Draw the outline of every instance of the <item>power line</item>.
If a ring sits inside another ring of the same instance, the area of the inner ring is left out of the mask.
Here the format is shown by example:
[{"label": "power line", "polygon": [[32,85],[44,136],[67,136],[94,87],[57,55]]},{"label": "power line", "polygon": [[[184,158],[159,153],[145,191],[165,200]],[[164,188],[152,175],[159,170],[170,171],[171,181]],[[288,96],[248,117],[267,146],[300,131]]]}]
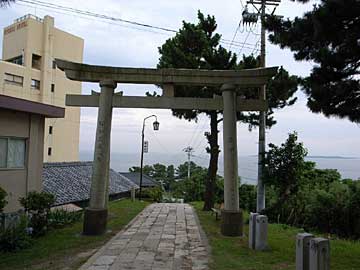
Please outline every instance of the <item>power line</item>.
[{"label": "power line", "polygon": [[242,0],[240,0],[240,4],[241,4],[243,10],[245,8],[243,3]]},{"label": "power line", "polygon": [[64,6],[56,4],[34,0],[18,0],[19,2],[23,2],[31,4],[38,5],[51,8],[55,8],[60,9],[71,12],[84,15],[91,16],[104,19],[126,23],[138,26],[160,30],[168,32],[176,33],[178,31],[171,29],[167,28],[158,26],[155,26],[148,24],[123,19],[114,17],[107,15],[97,13],[78,9]]},{"label": "power line", "polygon": [[[78,9],[56,4],[35,0],[18,0],[18,2],[29,4],[33,6],[39,6],[47,8],[53,10],[57,13],[64,14],[58,10],[84,16],[80,16],[82,19],[85,16],[97,18],[103,20],[109,20],[113,22],[120,22],[122,23],[140,27],[147,28],[147,30],[151,29],[163,31],[168,34],[173,33],[177,33],[178,31],[167,27],[155,26],[150,24],[133,21],[107,15],[84,10]],[[226,45],[228,45],[233,41],[226,39],[221,38],[220,42]],[[117,24],[114,24],[121,26],[144,31],[144,29]],[[233,42],[233,46],[239,47],[238,42]],[[247,49],[254,49],[251,47],[242,46]],[[165,34],[163,33],[153,31],[148,32],[153,32],[159,34]],[[247,44],[251,46],[254,46],[254,44]]]},{"label": "power line", "polygon": [[252,55],[255,51],[259,51],[260,50],[255,48],[259,45],[259,43],[261,40],[261,38],[259,38],[254,47],[253,51],[251,53]]},{"label": "power line", "polygon": [[[198,122],[194,130],[193,131],[192,136],[190,138],[189,143],[188,141],[187,145],[191,145],[192,142],[195,134],[196,134],[199,127],[199,126]],[[200,117],[204,116],[202,114],[201,113]]]},{"label": "power line", "polygon": [[[256,44],[252,43],[246,43],[248,42],[235,41],[234,39],[233,44],[236,46],[242,46],[244,44],[249,46],[253,46]],[[230,43],[231,41],[232,40],[222,39],[222,42],[225,43]]]},{"label": "power line", "polygon": [[204,141],[205,143],[204,147],[208,144],[205,139],[205,141],[204,140],[200,140],[198,144],[195,144],[197,145],[193,148],[196,150],[198,150],[200,148],[201,150],[200,146],[204,144]]},{"label": "power line", "polygon": [[[202,141],[201,136],[203,133],[205,127],[207,123],[207,121],[206,117],[204,117],[202,122],[203,122],[199,131],[194,139],[193,144],[195,146],[194,149],[197,149],[199,145],[200,145]],[[197,139],[200,138],[200,140]],[[199,125],[200,127],[200,122]]]},{"label": "power line", "polygon": [[152,133],[150,134],[152,138],[154,138],[158,145],[164,150],[165,150],[165,152],[169,153],[171,152],[167,149],[168,148],[164,146],[157,137],[154,131],[154,130],[151,129]]},{"label": "power line", "polygon": [[204,146],[199,149],[202,150],[199,155],[196,156],[201,157],[204,159],[208,159],[210,158],[209,153],[207,153],[205,149],[207,148],[205,148],[207,144],[207,143],[204,145],[202,145]]},{"label": "power line", "polygon": [[[255,46],[255,44],[250,45],[251,47],[244,45],[245,43],[238,44],[234,41],[232,44],[232,46],[240,48],[240,46],[242,50],[243,49],[253,50],[254,47],[252,46]],[[230,42],[221,41],[221,43],[223,43],[225,45],[229,45],[232,43]],[[257,49],[258,51],[261,49]]]},{"label": "power line", "polygon": [[250,24],[249,31],[256,36],[258,36],[262,35],[256,32],[254,32],[257,28],[257,24],[254,24],[256,25],[252,28]]},{"label": "power line", "polygon": [[248,33],[243,44],[243,45],[238,52],[238,54],[239,56],[245,46],[244,45],[248,38],[250,34],[250,32],[248,32]]},{"label": "power line", "polygon": [[[163,35],[169,36],[169,33],[160,32],[148,29],[141,28],[133,26],[121,24],[115,22],[111,22],[111,23],[102,19],[99,19],[98,22],[105,23],[111,25],[120,26],[125,28],[138,30],[140,31],[153,33]],[[91,21],[95,21],[89,17],[78,15],[75,16],[65,12],[61,12],[52,8],[38,7],[34,7],[40,10],[49,11],[51,11],[55,13],[60,14],[67,16],[70,16],[74,18],[79,18]],[[17,2],[15,2],[16,5],[28,7],[33,7],[33,6],[25,4],[21,4]],[[20,1],[22,0],[18,0]]]},{"label": "power line", "polygon": [[237,34],[240,27],[240,23],[241,23],[240,21],[236,29],[231,42],[230,43],[228,50],[230,51],[232,46]]}]

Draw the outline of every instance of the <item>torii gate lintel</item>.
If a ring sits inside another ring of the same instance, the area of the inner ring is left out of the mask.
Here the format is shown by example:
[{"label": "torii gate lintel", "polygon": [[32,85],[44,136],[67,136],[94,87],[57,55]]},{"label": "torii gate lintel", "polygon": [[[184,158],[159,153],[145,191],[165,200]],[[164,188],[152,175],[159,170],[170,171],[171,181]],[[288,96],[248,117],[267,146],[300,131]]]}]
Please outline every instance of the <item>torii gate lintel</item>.
[{"label": "torii gate lintel", "polygon": [[[112,102],[112,108],[136,108],[159,109],[179,109],[190,110],[194,109],[207,111],[216,110],[222,111],[224,109],[224,105],[222,96],[216,96],[213,98],[200,98],[178,97],[171,97],[167,96],[155,97],[131,96],[123,96],[115,93]],[[85,107],[99,107],[100,93],[94,92],[90,95],[66,95],[66,106]],[[240,97],[235,97],[236,101],[236,111],[265,111],[267,108],[267,101],[256,99],[244,99]]]},{"label": "torii gate lintel", "polygon": [[56,63],[57,67],[65,72],[67,78],[73,80],[87,82],[100,82],[105,80],[111,80],[117,83],[147,84],[166,85],[189,85],[212,86],[220,87],[224,84],[232,84],[241,87],[257,87],[266,84],[269,79],[276,74],[278,67],[259,68],[239,70],[211,70],[189,69],[183,69],[167,68],[161,69],[143,68],[115,67],[91,65],[72,62],[60,59],[56,59]]},{"label": "torii gate lintel", "polygon": [[[224,176],[224,199],[225,205],[222,214],[221,232],[228,236],[237,236],[242,234],[242,214],[239,208],[238,185],[237,139],[236,122],[236,112],[246,110],[266,110],[266,102],[259,100],[245,100],[236,96],[236,89],[240,87],[258,87],[264,85],[270,78],[276,74],[277,67],[235,71],[236,70],[202,70],[180,69],[146,69],[94,66],[70,62],[56,59],[56,64],[60,69],[65,71],[66,76],[72,80],[91,82],[99,82],[101,89],[100,95],[68,95],[66,99],[66,106],[78,106],[99,107],[96,135],[90,199],[90,206],[85,210],[84,223],[84,234],[95,235],[104,233],[106,229],[109,177],[110,143],[112,107],[143,108],[181,109],[223,110]],[[208,85],[221,87],[222,98],[215,98],[211,99],[170,97],[173,85]],[[114,94],[117,83],[151,84],[164,85],[166,95],[162,97],[128,97]]]}]

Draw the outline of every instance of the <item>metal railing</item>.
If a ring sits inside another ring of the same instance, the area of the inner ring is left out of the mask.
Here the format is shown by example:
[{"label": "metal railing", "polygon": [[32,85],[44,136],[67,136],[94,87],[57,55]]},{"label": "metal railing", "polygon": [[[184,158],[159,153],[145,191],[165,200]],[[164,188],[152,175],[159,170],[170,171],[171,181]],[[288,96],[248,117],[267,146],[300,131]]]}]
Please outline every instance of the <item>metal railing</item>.
[{"label": "metal railing", "polygon": [[14,23],[16,23],[26,20],[30,18],[34,19],[40,22],[44,22],[42,21],[44,20],[32,14],[28,14],[26,15],[25,15],[14,20]]}]

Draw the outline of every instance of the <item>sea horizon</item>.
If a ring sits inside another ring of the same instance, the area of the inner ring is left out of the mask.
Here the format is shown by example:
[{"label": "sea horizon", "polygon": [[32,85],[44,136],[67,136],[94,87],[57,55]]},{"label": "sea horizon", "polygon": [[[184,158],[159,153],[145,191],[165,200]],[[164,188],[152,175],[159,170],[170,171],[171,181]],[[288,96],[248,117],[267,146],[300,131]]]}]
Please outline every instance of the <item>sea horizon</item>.
[{"label": "sea horizon", "polygon": [[[355,180],[360,180],[360,157],[325,155],[310,155],[305,158],[306,160],[315,162],[318,169],[336,169],[341,175],[342,179],[349,178]],[[256,184],[257,180],[257,155],[239,155],[238,160],[239,174],[242,183]],[[132,166],[140,166],[140,153],[121,153],[111,152],[110,165],[113,170],[121,172],[127,172]],[[160,163],[166,165],[173,165],[176,167],[187,161],[187,156],[184,154],[148,153],[147,153],[144,156],[144,165],[152,165],[156,163]],[[205,155],[195,155],[191,158],[197,165],[208,168],[209,158]],[[87,151],[80,151],[80,161],[89,161],[93,160],[93,152]],[[223,158],[220,154],[218,165],[218,174],[223,176]]]}]

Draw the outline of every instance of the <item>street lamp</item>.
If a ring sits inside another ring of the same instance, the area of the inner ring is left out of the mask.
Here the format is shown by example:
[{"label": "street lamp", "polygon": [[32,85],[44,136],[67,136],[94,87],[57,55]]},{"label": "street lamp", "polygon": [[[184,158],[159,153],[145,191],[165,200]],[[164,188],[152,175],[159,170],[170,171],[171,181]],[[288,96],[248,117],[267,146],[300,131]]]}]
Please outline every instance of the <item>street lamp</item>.
[{"label": "street lamp", "polygon": [[146,120],[152,117],[155,117],[155,121],[153,123],[153,129],[156,131],[160,130],[159,129],[159,123],[157,120],[157,116],[155,115],[151,115],[143,119],[142,137],[142,141],[141,154],[141,158],[140,175],[140,187],[139,196],[139,200],[141,200],[142,185],[143,173],[143,163],[144,145],[144,140],[145,122]]}]

